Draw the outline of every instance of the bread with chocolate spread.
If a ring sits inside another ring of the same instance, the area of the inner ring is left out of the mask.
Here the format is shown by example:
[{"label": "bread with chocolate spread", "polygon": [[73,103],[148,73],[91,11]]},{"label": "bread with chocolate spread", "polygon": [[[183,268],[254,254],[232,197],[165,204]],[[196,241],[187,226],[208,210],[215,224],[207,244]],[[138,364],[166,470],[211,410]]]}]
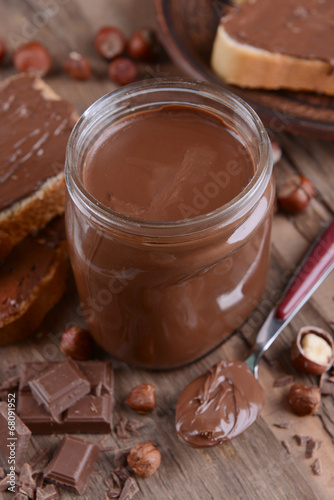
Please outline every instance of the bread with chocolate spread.
[{"label": "bread with chocolate spread", "polygon": [[334,16],[334,2],[330,0],[302,0],[298,2],[291,0],[282,0],[277,3],[266,0],[247,0],[226,9],[218,28],[213,47],[211,62],[213,69],[227,83],[247,88],[284,89],[310,91],[334,95],[334,54],[333,50],[334,38],[333,20]]}]

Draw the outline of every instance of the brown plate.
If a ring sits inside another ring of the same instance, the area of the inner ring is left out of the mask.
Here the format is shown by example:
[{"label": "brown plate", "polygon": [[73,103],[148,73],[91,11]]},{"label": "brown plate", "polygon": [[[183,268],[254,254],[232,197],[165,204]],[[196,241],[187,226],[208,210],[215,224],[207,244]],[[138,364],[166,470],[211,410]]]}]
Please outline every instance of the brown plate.
[{"label": "brown plate", "polygon": [[210,67],[210,58],[213,41],[219,21],[227,2],[223,0],[155,0],[155,4],[158,22],[161,31],[162,41],[166,50],[174,62],[187,74],[193,78],[215,83],[237,94],[251,104],[261,117],[266,126],[279,131],[285,130],[293,133],[326,139],[334,139],[334,97],[305,92],[252,90],[243,89],[226,84],[218,76],[214,74]]}]

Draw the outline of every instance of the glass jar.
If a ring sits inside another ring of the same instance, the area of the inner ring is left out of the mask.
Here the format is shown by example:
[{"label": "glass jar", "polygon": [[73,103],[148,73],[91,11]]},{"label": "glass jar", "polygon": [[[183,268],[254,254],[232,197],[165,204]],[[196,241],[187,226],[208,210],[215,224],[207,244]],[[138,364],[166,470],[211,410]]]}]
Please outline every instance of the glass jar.
[{"label": "glass jar", "polygon": [[[271,149],[267,134],[260,119],[252,109],[238,97],[210,84],[172,79],[136,83],[102,97],[84,113],[74,128],[67,148],[66,171],[67,194],[66,219],[70,258],[81,302],[82,313],[95,340],[114,357],[138,366],[156,369],[169,369],[194,361],[216,347],[244,322],[257,305],[265,287],[269,261],[271,224],[273,211],[274,189]],[[95,142],[107,128],[142,111],[154,109],[169,104],[180,104],[206,110],[223,119],[226,124],[235,130],[247,145],[255,166],[255,174],[244,190],[229,203],[206,215],[170,222],[155,222],[139,220],[113,211],[93,198],[83,185],[83,169],[87,155]]]}]

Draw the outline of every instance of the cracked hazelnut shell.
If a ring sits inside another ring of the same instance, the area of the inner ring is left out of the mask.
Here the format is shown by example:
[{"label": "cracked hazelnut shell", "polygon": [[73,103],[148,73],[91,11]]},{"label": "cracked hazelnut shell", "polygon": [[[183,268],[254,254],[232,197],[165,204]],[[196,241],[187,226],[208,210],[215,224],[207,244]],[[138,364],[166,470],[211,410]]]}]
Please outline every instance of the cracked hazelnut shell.
[{"label": "cracked hazelnut shell", "polygon": [[[330,368],[333,363],[334,359],[334,343],[332,338],[330,334],[322,329],[317,327],[309,326],[305,326],[299,330],[298,334],[295,340],[292,345],[291,352],[291,359],[294,366],[301,371],[311,374],[315,375],[319,375],[325,372]],[[310,359],[306,356],[305,352],[302,346],[303,337],[310,333],[314,334],[320,337],[326,341],[331,349],[332,353],[326,364],[320,363]]]}]

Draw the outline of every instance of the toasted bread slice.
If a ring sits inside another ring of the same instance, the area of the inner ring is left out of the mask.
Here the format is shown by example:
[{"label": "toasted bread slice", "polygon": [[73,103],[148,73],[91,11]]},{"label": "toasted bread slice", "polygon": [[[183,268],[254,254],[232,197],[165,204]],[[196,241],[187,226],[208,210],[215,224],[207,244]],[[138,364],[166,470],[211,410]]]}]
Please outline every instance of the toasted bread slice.
[{"label": "toasted bread slice", "polygon": [[312,91],[334,96],[334,78],[332,48],[333,30],[330,19],[334,11],[333,5],[329,2],[319,2],[315,0],[305,0],[297,5],[286,0],[280,4],[276,12],[273,6],[266,0],[253,0],[248,2],[236,2],[239,6],[227,8],[218,28],[212,51],[211,64],[216,73],[228,83],[242,87],[270,89],[287,89],[299,91]]},{"label": "toasted bread slice", "polygon": [[56,216],[64,213],[65,201],[65,193],[64,166],[66,146],[71,130],[77,119],[77,115],[70,104],[62,100],[40,78],[23,74],[11,78],[3,82],[0,87],[0,100],[2,104],[0,112],[0,128],[1,132],[0,153],[0,258],[4,257],[19,242],[32,232],[43,227]]},{"label": "toasted bread slice", "polygon": [[30,235],[17,245],[6,259],[1,262],[0,267],[0,345],[11,343],[22,339],[35,332],[49,310],[59,301],[65,290],[68,271],[67,253],[65,236],[64,217],[58,217],[34,235]]}]

